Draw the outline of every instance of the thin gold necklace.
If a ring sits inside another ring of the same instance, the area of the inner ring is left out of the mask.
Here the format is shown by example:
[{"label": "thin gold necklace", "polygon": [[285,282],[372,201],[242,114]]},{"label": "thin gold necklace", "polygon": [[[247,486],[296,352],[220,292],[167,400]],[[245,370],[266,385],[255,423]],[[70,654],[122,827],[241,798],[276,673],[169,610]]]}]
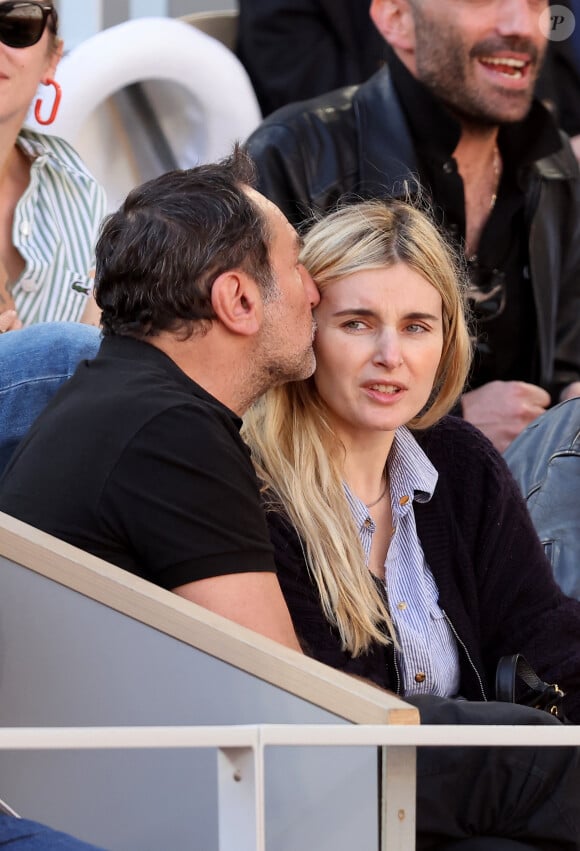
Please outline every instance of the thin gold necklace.
[{"label": "thin gold necklace", "polygon": [[492,163],[494,178],[494,189],[491,196],[489,207],[489,213],[493,210],[496,203],[501,173],[501,162],[497,142],[494,146]]},{"label": "thin gold necklace", "polygon": [[368,509],[372,508],[378,504],[385,496],[387,492],[389,482],[387,477],[385,477],[385,485],[379,497],[374,501],[370,503],[364,503]]}]

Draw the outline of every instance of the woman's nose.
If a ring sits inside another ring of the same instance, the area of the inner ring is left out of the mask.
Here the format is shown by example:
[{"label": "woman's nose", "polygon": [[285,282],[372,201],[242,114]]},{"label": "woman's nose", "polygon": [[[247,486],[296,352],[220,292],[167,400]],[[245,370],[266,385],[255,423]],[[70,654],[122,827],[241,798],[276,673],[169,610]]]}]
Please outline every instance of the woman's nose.
[{"label": "woman's nose", "polygon": [[379,364],[389,369],[395,369],[403,364],[403,360],[402,351],[397,334],[393,332],[387,332],[380,335],[377,346],[374,359],[375,363]]}]

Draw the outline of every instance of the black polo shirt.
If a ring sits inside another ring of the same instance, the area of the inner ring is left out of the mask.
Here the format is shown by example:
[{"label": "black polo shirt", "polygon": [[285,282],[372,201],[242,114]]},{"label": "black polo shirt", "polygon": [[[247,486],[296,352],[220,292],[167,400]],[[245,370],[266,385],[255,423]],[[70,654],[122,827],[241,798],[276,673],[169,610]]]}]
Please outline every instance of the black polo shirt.
[{"label": "black polo shirt", "polygon": [[17,449],[0,483],[0,510],[166,588],[217,575],[251,571],[275,571],[273,552],[261,506],[258,485],[247,447],[240,438],[241,419],[184,374],[170,358],[147,343],[120,337],[105,338],[96,359],[82,362],[71,379],[58,392]]},{"label": "black polo shirt", "polygon": [[[558,131],[549,113],[538,101],[534,101],[528,116],[521,122],[501,126],[498,136],[498,146],[502,157],[503,169],[496,202],[482,232],[477,254],[467,259],[470,279],[470,305],[473,314],[472,332],[477,344],[469,386],[474,388],[495,379],[510,380],[516,379],[537,383],[539,379],[536,314],[530,275],[528,244],[530,222],[526,220],[525,193],[533,163],[562,147]],[[463,247],[465,238],[465,203],[463,182],[452,154],[460,140],[461,128],[459,122],[425,86],[413,77],[393,54],[388,58],[393,80],[414,141],[421,182],[432,200],[434,216],[457,247]]]}]

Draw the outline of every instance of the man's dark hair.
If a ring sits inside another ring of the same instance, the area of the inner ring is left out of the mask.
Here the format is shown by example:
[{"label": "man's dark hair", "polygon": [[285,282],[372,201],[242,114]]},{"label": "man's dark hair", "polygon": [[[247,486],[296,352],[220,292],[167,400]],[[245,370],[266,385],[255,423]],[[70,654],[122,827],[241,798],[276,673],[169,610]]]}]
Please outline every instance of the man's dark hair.
[{"label": "man's dark hair", "polygon": [[236,146],[232,155],[216,164],[208,164],[187,170],[171,171],[132,190],[119,210],[105,219],[96,248],[95,296],[102,313],[102,327],[105,335],[121,335],[143,338],[167,330],[193,333],[196,323],[207,328],[207,321],[216,318],[211,302],[211,288],[217,276],[230,269],[241,268],[262,286],[266,299],[274,286],[269,258],[269,235],[266,221],[257,206],[243,189],[255,182],[254,165],[246,153]]}]

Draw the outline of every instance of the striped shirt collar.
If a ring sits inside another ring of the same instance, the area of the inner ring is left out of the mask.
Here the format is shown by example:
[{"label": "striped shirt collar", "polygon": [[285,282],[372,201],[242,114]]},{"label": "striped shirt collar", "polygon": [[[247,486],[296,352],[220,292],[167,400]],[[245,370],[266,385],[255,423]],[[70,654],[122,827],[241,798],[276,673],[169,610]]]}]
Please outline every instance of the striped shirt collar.
[{"label": "striped shirt collar", "polygon": [[[438,472],[417,442],[408,428],[403,426],[395,431],[393,443],[389,454],[388,463],[393,512],[399,517],[411,509],[413,499],[424,504],[432,498],[438,479]],[[358,528],[368,523],[369,513],[365,504],[350,489],[344,481],[345,494]]]}]

